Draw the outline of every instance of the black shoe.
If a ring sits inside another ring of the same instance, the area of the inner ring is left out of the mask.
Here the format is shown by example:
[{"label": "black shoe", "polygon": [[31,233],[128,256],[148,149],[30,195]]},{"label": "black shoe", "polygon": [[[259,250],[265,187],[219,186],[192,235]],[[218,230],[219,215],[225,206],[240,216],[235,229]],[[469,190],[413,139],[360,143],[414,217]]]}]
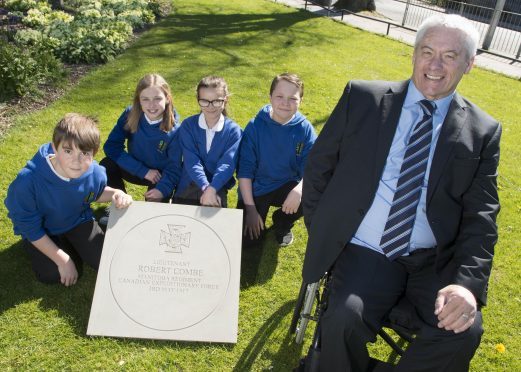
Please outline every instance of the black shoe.
[{"label": "black shoe", "polygon": [[288,231],[280,232],[276,232],[275,236],[278,243],[281,247],[287,246],[293,243],[294,239],[294,236],[291,230],[286,230]]}]

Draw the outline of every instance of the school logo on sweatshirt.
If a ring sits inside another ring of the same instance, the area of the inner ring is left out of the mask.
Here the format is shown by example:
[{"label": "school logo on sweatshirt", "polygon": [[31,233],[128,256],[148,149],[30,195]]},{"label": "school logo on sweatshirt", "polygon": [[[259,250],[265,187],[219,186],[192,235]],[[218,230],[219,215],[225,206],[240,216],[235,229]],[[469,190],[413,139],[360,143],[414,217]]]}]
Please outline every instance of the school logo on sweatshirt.
[{"label": "school logo on sweatshirt", "polygon": [[90,203],[94,201],[95,199],[95,197],[94,192],[90,191],[88,195],[87,194],[85,198],[84,199],[84,203]]},{"label": "school logo on sweatshirt", "polygon": [[157,150],[158,151],[161,153],[163,153],[165,150],[167,145],[165,141],[163,140],[161,140],[158,145]]},{"label": "school logo on sweatshirt", "polygon": [[296,154],[297,156],[301,156],[304,146],[304,143],[303,142],[299,142],[298,144],[297,142],[296,149]]}]

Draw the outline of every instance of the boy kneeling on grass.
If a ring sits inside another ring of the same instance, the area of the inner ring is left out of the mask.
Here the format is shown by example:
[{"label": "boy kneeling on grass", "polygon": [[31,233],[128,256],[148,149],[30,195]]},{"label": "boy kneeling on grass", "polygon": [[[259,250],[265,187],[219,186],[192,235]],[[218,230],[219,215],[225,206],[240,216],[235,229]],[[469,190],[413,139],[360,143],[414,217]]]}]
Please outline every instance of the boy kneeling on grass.
[{"label": "boy kneeling on grass", "polygon": [[51,143],[43,144],[35,155],[19,173],[9,187],[5,204],[8,210],[8,216],[13,222],[15,234],[23,236],[26,250],[31,258],[33,269],[39,281],[46,283],[61,283],[66,286],[74,285],[81,274],[82,260],[97,270],[100,261],[104,237],[104,233],[92,216],[91,202],[113,202],[117,208],[126,208],[132,203],[132,197],[120,190],[106,186],[107,182],[106,172],[93,158],[100,146],[100,134],[94,119],[70,112],[55,127]]},{"label": "boy kneeling on grass", "polygon": [[273,79],[270,89],[270,104],[263,106],[256,116],[247,125],[242,138],[237,175],[240,189],[238,208],[244,209],[244,228],[243,247],[252,247],[260,244],[263,238],[266,219],[270,206],[281,207],[272,213],[275,238],[280,246],[287,246],[293,242],[293,234],[291,230],[294,224],[302,215],[301,197],[302,193],[302,178],[307,156],[316,139],[316,135],[312,125],[298,110],[304,93],[304,83],[296,74],[282,73]]}]

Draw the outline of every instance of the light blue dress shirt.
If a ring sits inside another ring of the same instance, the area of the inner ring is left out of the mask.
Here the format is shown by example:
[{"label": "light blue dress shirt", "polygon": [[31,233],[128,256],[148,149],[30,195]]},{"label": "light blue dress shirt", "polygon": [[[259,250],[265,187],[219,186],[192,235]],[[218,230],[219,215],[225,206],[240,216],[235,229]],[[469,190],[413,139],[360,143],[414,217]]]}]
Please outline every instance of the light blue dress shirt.
[{"label": "light blue dress shirt", "polygon": [[[352,243],[369,248],[383,254],[380,243],[394,195],[408,141],[413,127],[423,116],[423,112],[417,102],[425,98],[410,81],[398,124],[380,181],[375,198],[372,204],[351,241]],[[412,251],[419,248],[430,248],[436,246],[436,241],[428,222],[426,214],[426,204],[427,186],[432,159],[440,132],[454,94],[435,101],[436,108],[433,118],[433,133],[428,163],[411,238],[409,250]]]}]

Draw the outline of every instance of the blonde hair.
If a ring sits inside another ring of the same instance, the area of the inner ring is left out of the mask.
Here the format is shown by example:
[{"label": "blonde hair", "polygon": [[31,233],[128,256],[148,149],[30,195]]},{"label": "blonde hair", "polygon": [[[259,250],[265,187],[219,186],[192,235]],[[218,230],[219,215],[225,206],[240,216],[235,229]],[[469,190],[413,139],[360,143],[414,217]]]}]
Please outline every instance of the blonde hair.
[{"label": "blonde hair", "polygon": [[[223,92],[226,98],[229,96],[228,86],[224,78],[216,76],[207,76],[203,78],[198,84],[196,90],[197,99],[199,100],[199,93],[201,88],[207,88],[222,89]],[[227,104],[227,100],[223,104],[224,106],[223,111],[223,115],[227,117],[227,110],[226,108]]]},{"label": "blonde hair", "polygon": [[279,82],[283,80],[295,85],[299,88],[300,98],[302,98],[304,94],[304,83],[300,78],[298,75],[291,73],[286,72],[278,75],[273,79],[270,88],[270,96],[271,96],[276,87]]},{"label": "blonde hair", "polygon": [[56,149],[63,143],[72,144],[83,151],[92,151],[96,154],[100,146],[100,133],[98,128],[96,119],[76,113],[67,113],[57,124],[54,129],[52,141]]},{"label": "blonde hair", "polygon": [[166,99],[166,104],[165,109],[160,127],[161,130],[167,132],[173,128],[175,124],[173,100],[169,85],[163,77],[157,74],[146,74],[138,83],[135,92],[132,107],[127,118],[126,127],[131,133],[135,133],[137,130],[140,118],[143,112],[140,102],[140,95],[142,91],[150,87],[157,87],[161,89]]}]

